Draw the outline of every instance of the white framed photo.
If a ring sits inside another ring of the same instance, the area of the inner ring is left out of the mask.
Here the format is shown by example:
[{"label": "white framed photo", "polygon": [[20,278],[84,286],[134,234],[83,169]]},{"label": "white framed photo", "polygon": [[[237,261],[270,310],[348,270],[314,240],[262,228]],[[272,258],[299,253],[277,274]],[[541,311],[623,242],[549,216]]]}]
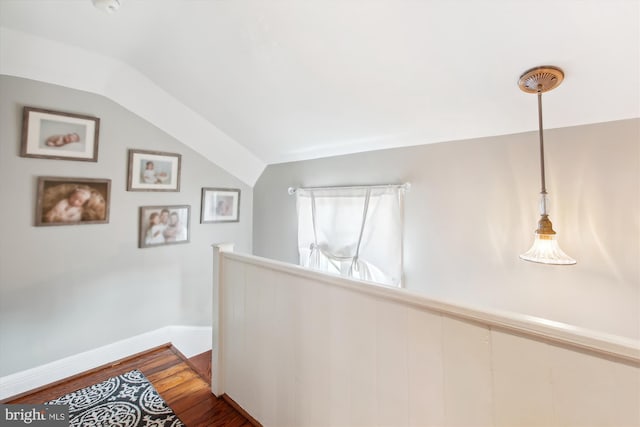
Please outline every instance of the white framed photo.
[{"label": "white framed photo", "polygon": [[190,215],[190,205],[162,205],[160,206],[144,206],[140,207],[139,247],[143,248],[183,243],[189,243]]},{"label": "white framed photo", "polygon": [[202,188],[201,219],[200,223],[239,222],[240,206],[240,195],[241,193],[239,189],[219,188]]},{"label": "white framed photo", "polygon": [[23,111],[22,136],[20,156],[26,157],[97,162],[100,119],[92,116],[56,111],[24,106]]},{"label": "white framed photo", "polygon": [[129,149],[129,156],[128,178],[127,191],[180,191],[181,154],[152,151]]}]

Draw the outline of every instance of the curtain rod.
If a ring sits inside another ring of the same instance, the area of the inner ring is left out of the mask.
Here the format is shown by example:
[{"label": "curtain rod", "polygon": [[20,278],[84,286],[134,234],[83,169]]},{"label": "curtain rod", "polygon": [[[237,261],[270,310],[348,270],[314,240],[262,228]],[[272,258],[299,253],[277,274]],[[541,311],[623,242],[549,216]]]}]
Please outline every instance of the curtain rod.
[{"label": "curtain rod", "polygon": [[288,195],[294,195],[297,190],[327,190],[342,189],[346,190],[355,189],[364,189],[393,188],[400,188],[406,191],[409,191],[411,187],[411,183],[407,182],[403,184],[391,184],[369,185],[347,186],[318,187],[288,187]]}]

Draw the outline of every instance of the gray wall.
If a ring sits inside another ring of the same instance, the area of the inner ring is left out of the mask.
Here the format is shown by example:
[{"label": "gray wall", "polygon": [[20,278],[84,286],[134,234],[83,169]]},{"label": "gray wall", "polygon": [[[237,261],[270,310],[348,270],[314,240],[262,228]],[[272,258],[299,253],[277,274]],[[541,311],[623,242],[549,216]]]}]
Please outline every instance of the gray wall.
[{"label": "gray wall", "polygon": [[640,120],[636,119],[545,131],[547,186],[551,200],[550,217],[559,236],[561,247],[579,262],[574,266],[549,266],[521,261],[518,256],[530,247],[538,218],[539,169],[537,132],[404,148],[269,166],[254,187],[254,254],[288,262],[297,262],[295,197],[287,195],[288,186],[321,186],[410,182],[412,186],[405,199],[404,256],[406,287],[424,292],[430,296],[481,306],[519,312],[629,337],[640,338]]},{"label": "gray wall", "polygon": [[[250,252],[252,229],[252,189],[162,131],[104,97],[29,80],[0,76],[0,195],[3,205],[0,228],[0,376],[35,366],[167,325],[211,325],[212,242],[234,241],[239,251]],[[23,105],[98,116],[101,120],[98,163],[18,157]],[[85,177],[112,179],[109,224],[45,227],[34,227],[37,176]],[[164,151],[182,154],[181,192],[126,192],[128,148]],[[191,206],[190,243],[138,249],[138,211],[140,206],[186,204]],[[240,223],[222,224],[199,224],[201,187],[234,187],[242,190]]]}]

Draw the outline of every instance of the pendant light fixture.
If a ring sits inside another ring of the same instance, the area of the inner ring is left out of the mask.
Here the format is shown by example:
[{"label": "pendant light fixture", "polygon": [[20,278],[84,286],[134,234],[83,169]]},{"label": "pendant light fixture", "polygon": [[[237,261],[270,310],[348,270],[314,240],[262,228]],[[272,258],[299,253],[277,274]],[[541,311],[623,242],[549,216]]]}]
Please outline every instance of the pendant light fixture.
[{"label": "pendant light fixture", "polygon": [[546,264],[565,265],[576,264],[575,260],[564,253],[559,246],[556,233],[552,228],[552,224],[548,217],[549,202],[547,196],[545,177],[544,150],[542,115],[542,93],[554,89],[564,80],[564,73],[560,68],[552,66],[541,66],[526,71],[520,78],[518,82],[520,89],[527,93],[537,93],[538,102],[539,143],[540,155],[541,186],[540,197],[540,218],[532,247],[525,253],[519,256],[523,260]]}]

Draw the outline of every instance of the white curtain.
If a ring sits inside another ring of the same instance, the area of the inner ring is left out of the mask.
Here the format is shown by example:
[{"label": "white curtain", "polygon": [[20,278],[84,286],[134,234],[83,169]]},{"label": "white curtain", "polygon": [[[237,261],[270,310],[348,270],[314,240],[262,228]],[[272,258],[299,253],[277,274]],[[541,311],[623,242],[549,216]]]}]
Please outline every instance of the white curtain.
[{"label": "white curtain", "polygon": [[300,189],[296,190],[298,219],[298,242],[300,261],[302,266],[350,277],[393,285],[401,287],[402,271],[402,228],[403,188],[398,186],[382,186],[378,187],[359,187],[316,189]]}]

